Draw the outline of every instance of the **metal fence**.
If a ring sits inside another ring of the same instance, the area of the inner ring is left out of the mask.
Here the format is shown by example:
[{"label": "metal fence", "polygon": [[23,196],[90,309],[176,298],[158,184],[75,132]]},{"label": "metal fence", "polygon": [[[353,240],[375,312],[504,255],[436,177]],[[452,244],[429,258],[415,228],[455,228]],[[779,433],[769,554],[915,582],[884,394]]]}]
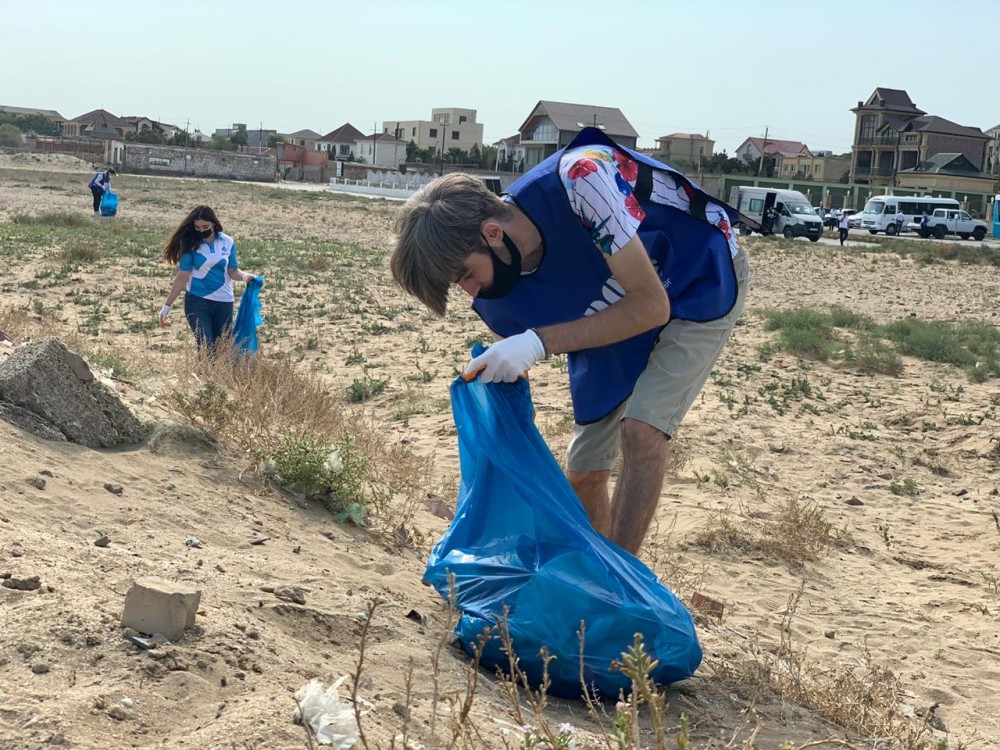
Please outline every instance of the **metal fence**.
[{"label": "metal fence", "polygon": [[34,142],[32,150],[38,153],[58,153],[75,156],[95,164],[104,160],[105,156],[105,140],[88,138],[38,137]]}]

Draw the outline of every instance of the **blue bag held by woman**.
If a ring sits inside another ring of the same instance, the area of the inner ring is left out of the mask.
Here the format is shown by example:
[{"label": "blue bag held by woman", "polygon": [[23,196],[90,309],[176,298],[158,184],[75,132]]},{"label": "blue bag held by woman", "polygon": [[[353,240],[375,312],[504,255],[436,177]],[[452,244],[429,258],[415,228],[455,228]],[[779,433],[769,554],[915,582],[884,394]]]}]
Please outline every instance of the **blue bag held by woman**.
[{"label": "blue bag held by woman", "polygon": [[100,212],[102,216],[115,216],[117,212],[119,199],[117,194],[108,189],[104,193],[101,199],[100,206]]},{"label": "blue bag held by woman", "polygon": [[[581,503],[533,423],[533,408],[526,378],[510,384],[457,380],[451,387],[453,414],[458,433],[461,481],[455,519],[431,553],[424,578],[447,600],[454,575],[453,595],[461,616],[455,631],[467,652],[472,653],[485,629],[505,622],[522,669],[536,689],[543,680],[543,661],[538,652],[544,647],[554,659],[548,663],[549,694],[575,698],[582,696],[580,623],[586,623],[582,654],[582,682],[605,698],[630,689],[630,678],[611,668],[641,632],[646,653],[659,662],[651,676],[657,683],[666,684],[690,677],[701,662],[702,654],[690,613],[642,562],[594,530]],[[481,654],[481,665],[509,671],[509,660],[495,629]]]},{"label": "blue bag held by woman", "polygon": [[259,295],[264,283],[264,276],[256,276],[246,283],[246,289],[241,298],[236,318],[233,327],[233,335],[234,343],[240,350],[242,354],[255,354],[258,349],[257,328],[263,323],[262,304]]}]

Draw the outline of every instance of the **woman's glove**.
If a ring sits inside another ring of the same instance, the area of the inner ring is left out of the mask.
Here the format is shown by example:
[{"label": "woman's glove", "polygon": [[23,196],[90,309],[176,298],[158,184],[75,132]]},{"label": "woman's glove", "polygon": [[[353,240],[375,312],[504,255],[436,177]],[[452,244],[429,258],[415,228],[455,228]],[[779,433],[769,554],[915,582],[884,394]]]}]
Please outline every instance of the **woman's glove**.
[{"label": "woman's glove", "polygon": [[506,338],[490,346],[485,352],[471,360],[462,376],[469,380],[481,371],[480,379],[486,382],[513,382],[537,362],[545,358],[546,354],[545,348],[541,340],[534,330],[530,329],[522,333]]}]

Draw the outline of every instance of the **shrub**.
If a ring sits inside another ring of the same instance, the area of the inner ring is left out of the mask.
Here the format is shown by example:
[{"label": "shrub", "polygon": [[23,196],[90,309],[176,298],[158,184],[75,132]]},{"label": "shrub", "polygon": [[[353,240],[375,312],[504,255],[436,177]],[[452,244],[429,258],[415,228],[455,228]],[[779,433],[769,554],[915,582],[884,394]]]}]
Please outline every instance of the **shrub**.
[{"label": "shrub", "polygon": [[11,124],[0,124],[0,146],[5,147],[16,147],[22,145],[22,136],[18,128]]},{"label": "shrub", "polygon": [[265,458],[265,472],[273,477],[282,485],[291,490],[298,491],[307,496],[314,496],[325,491],[328,487],[330,474],[328,470],[331,457],[331,446],[307,429],[298,432],[290,430],[286,431],[276,450]]},{"label": "shrub", "polygon": [[210,382],[201,386],[192,394],[178,391],[174,393],[174,401],[182,415],[192,422],[206,429],[212,433],[224,433],[235,415],[237,410],[226,389],[218,384]]},{"label": "shrub", "polygon": [[368,486],[372,465],[371,460],[359,450],[356,443],[346,431],[337,444],[332,444],[309,430],[287,430],[273,453],[262,456],[260,468],[264,474],[271,477],[285,488],[302,494],[306,497],[320,502],[341,521],[349,520],[358,525],[363,525],[369,509],[372,504]]},{"label": "shrub", "polygon": [[21,225],[36,225],[77,228],[88,225],[88,219],[84,216],[76,214],[53,212],[49,212],[35,215],[26,215],[22,214],[16,215],[11,219],[13,223]]},{"label": "shrub", "polygon": [[953,323],[904,319],[880,328],[879,334],[893,342],[902,353],[930,361],[954,365],[964,369],[971,379],[980,381],[991,375],[1000,375],[1000,334],[995,327],[976,323]]},{"label": "shrub", "polygon": [[223,345],[213,357],[198,356],[193,350],[176,364],[177,384],[169,395],[185,419],[205,430],[213,440],[234,446],[246,454],[249,466],[285,486],[293,487],[323,504],[343,520],[368,521],[381,531],[394,531],[409,520],[432,485],[429,476],[432,459],[415,456],[407,446],[386,440],[385,433],[368,415],[348,409],[343,400],[331,395],[327,385],[316,374],[299,371],[289,358],[241,358],[233,348]]},{"label": "shrub", "polygon": [[63,260],[87,263],[94,263],[101,259],[103,254],[101,248],[85,238],[80,238],[79,241],[72,242],[63,248],[60,256]]},{"label": "shrub", "polygon": [[347,393],[348,401],[352,403],[359,403],[370,399],[383,393],[388,383],[388,380],[378,380],[366,376],[361,379],[355,379],[348,388]]}]

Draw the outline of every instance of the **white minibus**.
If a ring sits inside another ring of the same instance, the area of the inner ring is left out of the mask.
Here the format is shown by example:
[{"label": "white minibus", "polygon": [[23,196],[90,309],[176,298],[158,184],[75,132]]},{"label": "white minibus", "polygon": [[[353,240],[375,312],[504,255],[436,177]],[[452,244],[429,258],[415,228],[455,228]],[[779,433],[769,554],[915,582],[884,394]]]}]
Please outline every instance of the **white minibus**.
[{"label": "white minibus", "polygon": [[919,222],[925,211],[930,217],[937,208],[960,209],[959,202],[952,198],[936,198],[929,196],[910,196],[880,195],[868,200],[861,215],[860,228],[866,229],[873,235],[881,231],[891,236],[897,234],[898,228],[896,221],[897,213],[902,212],[904,216],[902,224],[903,229],[911,222]]}]

